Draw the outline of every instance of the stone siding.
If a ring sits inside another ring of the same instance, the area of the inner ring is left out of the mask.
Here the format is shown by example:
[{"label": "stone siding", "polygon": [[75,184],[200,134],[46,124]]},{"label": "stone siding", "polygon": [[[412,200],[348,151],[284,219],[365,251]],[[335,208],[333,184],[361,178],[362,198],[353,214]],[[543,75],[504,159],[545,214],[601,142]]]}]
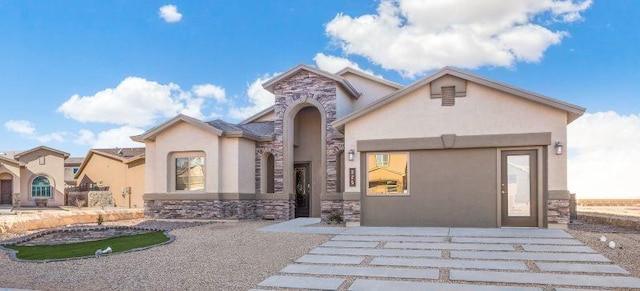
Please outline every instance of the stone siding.
[{"label": "stone siding", "polygon": [[548,213],[548,224],[568,224],[570,219],[570,203],[569,199],[549,199],[548,202],[547,215]]},{"label": "stone siding", "polygon": [[343,201],[343,219],[347,222],[360,222],[360,221],[361,215],[360,217],[361,206],[360,201]]},{"label": "stone siding", "polygon": [[157,219],[248,219],[256,218],[256,201],[252,200],[234,200],[226,201],[212,200],[151,200],[145,202],[145,207],[144,209],[145,217]]},{"label": "stone siding", "polygon": [[290,203],[294,201],[284,200],[256,200],[256,215],[258,218],[280,220],[286,220],[293,219],[292,215],[295,210],[295,203]]},{"label": "stone siding", "polygon": [[321,221],[326,222],[328,222],[332,214],[336,213],[340,215],[341,216],[343,216],[343,201],[341,200],[322,200],[321,203]]},{"label": "stone siding", "polygon": [[111,192],[109,191],[89,191],[87,194],[87,206],[90,207],[97,207],[114,206],[113,196]]}]

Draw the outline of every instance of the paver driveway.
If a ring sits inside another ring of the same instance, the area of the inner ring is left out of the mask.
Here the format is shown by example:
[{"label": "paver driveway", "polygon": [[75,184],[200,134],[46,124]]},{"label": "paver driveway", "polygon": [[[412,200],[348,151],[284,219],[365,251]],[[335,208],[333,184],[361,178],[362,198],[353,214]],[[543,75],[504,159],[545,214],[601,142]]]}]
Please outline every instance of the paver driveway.
[{"label": "paver driveway", "polygon": [[615,289],[640,289],[640,279],[630,276],[628,272],[561,230],[545,229],[484,229],[468,228],[366,227],[344,228],[322,227],[304,227],[309,224],[317,223],[319,219],[298,219],[263,228],[262,231],[337,234],[331,240],[316,248],[257,285],[255,290],[268,290],[288,288],[335,290],[553,290],[574,290],[582,288]]}]

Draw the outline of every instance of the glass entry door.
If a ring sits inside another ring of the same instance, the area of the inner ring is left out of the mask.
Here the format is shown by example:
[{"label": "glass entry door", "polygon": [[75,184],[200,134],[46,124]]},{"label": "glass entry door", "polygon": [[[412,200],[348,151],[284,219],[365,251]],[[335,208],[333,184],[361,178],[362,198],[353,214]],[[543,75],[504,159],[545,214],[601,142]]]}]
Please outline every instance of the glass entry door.
[{"label": "glass entry door", "polygon": [[311,183],[310,170],[309,163],[303,163],[301,164],[295,164],[294,167],[295,198],[296,204],[295,213],[295,217],[309,217],[310,202],[311,188]]},{"label": "glass entry door", "polygon": [[538,219],[537,200],[537,150],[523,150],[521,151],[503,151],[501,157],[501,198],[502,226],[532,227],[536,227]]}]

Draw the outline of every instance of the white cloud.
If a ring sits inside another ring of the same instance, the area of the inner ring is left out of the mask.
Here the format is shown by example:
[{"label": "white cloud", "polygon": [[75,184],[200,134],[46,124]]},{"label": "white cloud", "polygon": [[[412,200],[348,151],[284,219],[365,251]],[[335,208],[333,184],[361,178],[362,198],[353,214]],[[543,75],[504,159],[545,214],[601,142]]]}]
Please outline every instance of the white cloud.
[{"label": "white cloud", "polygon": [[348,54],[354,54],[363,56],[386,69],[395,70],[407,77],[413,77],[426,71],[449,65],[465,68],[476,68],[482,66],[499,66],[510,67],[516,62],[539,62],[548,47],[559,43],[568,34],[563,31],[553,31],[542,23],[571,22],[581,19],[580,13],[591,5],[592,0],[534,0],[512,1],[493,0],[481,1],[454,0],[450,1],[398,0],[383,0],[379,5],[376,14],[355,17],[339,14],[326,25],[326,33]]},{"label": "white cloud", "polygon": [[611,112],[586,113],[568,126],[568,176],[569,190],[577,194],[577,198],[640,198],[640,180],[637,175],[640,171],[640,115],[621,115]]},{"label": "white cloud", "polygon": [[231,118],[240,119],[245,119],[273,105],[275,101],[275,96],[270,92],[266,90],[261,85],[279,74],[280,73],[270,74],[272,75],[267,74],[255,80],[255,81],[248,85],[247,92],[248,99],[250,105],[242,107],[231,107],[228,114]]},{"label": "white cloud", "polygon": [[130,126],[123,126],[121,127],[115,128],[103,131],[97,134],[97,135],[90,131],[85,129],[80,130],[74,142],[83,145],[87,145],[93,148],[138,147],[145,146],[141,143],[135,142],[130,139],[130,136],[139,135],[145,131],[142,129]]},{"label": "white cloud", "polygon": [[182,18],[182,14],[178,12],[177,6],[173,5],[165,5],[159,8],[159,16],[165,20],[166,22],[171,23],[180,22]]},{"label": "white cloud", "polygon": [[347,67],[350,67],[379,78],[383,78],[379,75],[375,75],[373,71],[369,70],[365,70],[361,68],[358,64],[346,58],[339,57],[328,55],[321,53],[317,53],[313,59],[315,62],[317,67],[328,72],[332,73],[336,73],[341,70]]},{"label": "white cloud", "polygon": [[220,102],[226,102],[225,95],[225,89],[221,87],[211,84],[203,84],[201,85],[196,85],[192,87],[192,92],[198,97],[208,98],[212,98]]},{"label": "white cloud", "polygon": [[[96,122],[141,127],[153,125],[160,118],[169,118],[181,113],[198,118],[203,118],[202,110],[205,105],[204,97],[194,96],[189,92],[183,91],[177,84],[171,83],[166,85],[136,77],[128,77],[114,88],[108,88],[98,92],[91,96],[84,96],[74,95],[60,106],[57,110],[64,113],[65,117],[82,122]],[[220,89],[224,92],[222,88],[210,85]]]},{"label": "white cloud", "polygon": [[7,131],[17,133],[26,138],[30,139],[35,140],[41,143],[47,143],[51,141],[55,141],[59,143],[64,143],[64,136],[68,134],[64,132],[54,132],[47,134],[38,134],[36,130],[35,125],[29,121],[25,120],[10,120],[6,122],[5,121],[4,125]]},{"label": "white cloud", "polygon": [[31,135],[35,133],[35,129],[34,125],[30,122],[25,120],[10,120],[4,123],[5,127],[8,131],[26,135]]}]

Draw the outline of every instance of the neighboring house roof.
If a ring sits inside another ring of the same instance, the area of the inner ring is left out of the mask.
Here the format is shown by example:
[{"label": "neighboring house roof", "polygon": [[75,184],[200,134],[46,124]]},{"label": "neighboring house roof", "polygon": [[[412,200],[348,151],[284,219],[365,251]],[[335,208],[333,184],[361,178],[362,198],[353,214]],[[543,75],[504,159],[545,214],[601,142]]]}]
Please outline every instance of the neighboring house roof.
[{"label": "neighboring house roof", "polygon": [[80,174],[84,169],[90,161],[93,155],[98,155],[116,160],[121,162],[127,164],[135,160],[138,160],[145,157],[145,148],[141,147],[142,148],[120,148],[92,149],[88,151],[87,155],[84,159],[78,170],[74,176],[75,179],[78,179]]},{"label": "neighboring house roof", "polygon": [[347,92],[351,96],[356,99],[361,95],[351,84],[348,80],[340,76],[335,75],[320,69],[316,68],[304,64],[300,64],[295,67],[273,78],[262,85],[265,89],[273,93],[275,85],[293,75],[294,75],[303,70],[305,70],[313,73],[327,78],[333,80],[342,86]]},{"label": "neighboring house roof", "polygon": [[84,157],[68,157],[64,162],[65,167],[68,167],[82,164]]},{"label": "neighboring house roof", "polygon": [[347,73],[350,73],[371,80],[375,82],[380,83],[393,88],[400,89],[404,87],[403,85],[378,77],[372,75],[364,72],[360,70],[349,67],[346,67],[335,74],[335,75],[342,76]]},{"label": "neighboring house roof", "polygon": [[345,124],[379,108],[420,88],[425,85],[434,81],[445,75],[450,75],[476,83],[526,99],[568,112],[568,123],[573,121],[585,112],[585,108],[522,89],[491,80],[480,76],[454,69],[450,67],[444,67],[433,74],[415,82],[412,84],[373,102],[368,106],[353,112],[335,121],[331,125],[335,128],[342,129]]},{"label": "neighboring house roof", "polygon": [[240,124],[244,124],[252,122],[270,113],[274,110],[275,106],[273,105],[263,110],[244,120],[239,123]]},{"label": "neighboring house roof", "polygon": [[4,162],[7,163],[14,165],[19,166],[21,167],[26,165],[25,163],[18,161],[8,157],[2,156],[0,156],[0,163]]},{"label": "neighboring house roof", "polygon": [[19,153],[14,156],[14,159],[18,160],[23,156],[27,154],[35,152],[39,150],[43,150],[62,155],[66,160],[70,155],[71,154],[58,150],[45,146],[39,146],[32,149],[25,151]]},{"label": "neighboring house roof", "polygon": [[216,135],[218,136],[222,136],[222,131],[210,125],[205,122],[195,118],[180,114],[173,118],[164,122],[157,126],[139,135],[130,137],[134,141],[141,142],[143,143],[148,140],[151,141],[155,141],[156,136],[163,131],[180,122],[185,122]]}]

